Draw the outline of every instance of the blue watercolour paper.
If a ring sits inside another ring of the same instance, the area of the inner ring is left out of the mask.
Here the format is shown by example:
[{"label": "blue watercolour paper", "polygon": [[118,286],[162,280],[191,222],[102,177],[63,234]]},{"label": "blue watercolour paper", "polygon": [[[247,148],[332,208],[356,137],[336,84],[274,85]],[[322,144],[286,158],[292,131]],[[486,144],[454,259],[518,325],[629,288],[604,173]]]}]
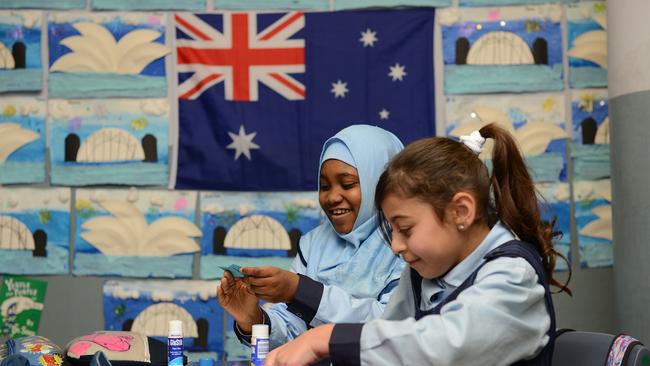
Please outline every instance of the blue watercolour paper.
[{"label": "blue watercolour paper", "polygon": [[70,218],[71,193],[69,188],[11,188],[3,187],[0,191],[0,273],[41,275],[50,274],[67,274],[69,270]]},{"label": "blue watercolour paper", "polygon": [[571,262],[571,255],[570,251],[571,243],[571,227],[570,220],[571,216],[570,207],[570,193],[568,183],[537,183],[536,188],[540,197],[540,208],[543,220],[548,222],[555,221],[554,231],[561,231],[561,236],[555,238],[553,244],[555,250],[565,256],[569,263],[558,257],[556,263],[555,271],[567,271]]},{"label": "blue watercolour paper", "polygon": [[567,31],[569,66],[569,85],[574,88],[607,87],[607,41],[606,2],[581,2],[567,6]]},{"label": "blue watercolour paper", "polygon": [[578,235],[579,252],[581,267],[585,268],[604,267],[611,267],[613,263],[612,216],[611,203],[611,184],[609,179],[593,181],[574,181],[575,218]]},{"label": "blue watercolour paper", "polygon": [[601,179],[610,177],[610,130],[608,112],[608,102],[607,89],[592,89],[588,90],[572,90],[572,119],[573,131],[571,151],[573,162],[574,180],[588,180]]},{"label": "blue watercolour paper", "polygon": [[254,10],[277,9],[281,9],[285,10],[289,9],[294,10],[318,10],[322,11],[329,10],[329,0],[249,0],[245,1],[237,0],[214,0],[214,10]]},{"label": "blue watercolour paper", "polygon": [[[557,93],[542,93],[540,94],[511,94],[451,96],[447,97],[446,106],[447,119],[446,135],[456,138],[470,133],[489,123],[493,122],[510,131],[519,144],[533,179],[538,182],[566,181],[566,152],[569,135],[565,128],[564,95]],[[483,160],[491,159],[492,143],[489,139],[480,156]]]},{"label": "blue watercolour paper", "polygon": [[242,278],[246,276],[240,271],[240,268],[242,267],[232,264],[228,266],[220,266],[221,270],[227,271],[231,273],[233,277],[238,278]]},{"label": "blue watercolour paper", "polygon": [[49,62],[49,96],[56,98],[121,97],[167,97],[164,57],[171,52],[165,45],[165,25],[166,17],[161,13],[93,13],[59,12],[50,14],[48,21]]},{"label": "blue watercolour paper", "polygon": [[0,11],[0,92],[17,91],[39,91],[42,86],[41,40],[41,12],[35,11]]},{"label": "blue watercolour paper", "polygon": [[192,276],[193,253],[200,250],[195,238],[202,236],[200,230],[194,223],[197,193],[181,191],[147,190],[132,188],[128,189],[80,189],[76,190],[75,209],[74,265],[73,273],[79,275],[110,275],[132,277],[152,277],[185,278]]},{"label": "blue watercolour paper", "polygon": [[139,332],[165,342],[168,334],[167,324],[169,320],[181,320],[183,324],[183,346],[186,351],[195,352],[214,352],[221,355],[223,351],[224,310],[218,305],[217,296],[218,281],[196,281],[186,280],[164,281],[110,281],[104,283],[103,291],[104,329],[117,331],[126,330]]},{"label": "blue watercolour paper", "polygon": [[0,8],[17,9],[25,9],[29,8],[38,9],[83,9],[85,6],[85,0],[0,0]]},{"label": "blue watercolour paper", "polygon": [[46,130],[45,117],[45,102],[34,98],[17,98],[0,98],[0,184],[31,183],[45,183]]},{"label": "blue watercolour paper", "polygon": [[548,91],[563,90],[563,62],[561,21],[562,9],[557,3],[537,6],[481,8],[452,8],[442,9],[438,13],[442,31],[443,60],[445,73],[444,89],[446,94],[501,92]]},{"label": "blue watercolour paper", "polygon": [[321,220],[321,212],[316,192],[267,192],[263,193],[241,192],[202,192],[200,197],[201,227],[202,232],[201,247],[201,278],[220,278],[224,272],[219,268],[236,262],[238,266],[247,266],[270,265],[288,269],[296,251],[298,241],[301,236],[320,224]]},{"label": "blue watercolour paper", "polygon": [[175,10],[198,11],[203,11],[206,7],[206,0],[154,0],[140,1],[138,2],[130,0],[91,0],[91,7],[96,10]]},{"label": "blue watercolour paper", "polygon": [[337,0],[334,2],[335,10],[350,9],[357,9],[371,7],[405,6],[434,7],[444,7],[453,5],[451,0]]},{"label": "blue watercolour paper", "polygon": [[459,0],[459,6],[496,6],[524,4],[535,4],[558,3],[569,3],[574,2],[579,0]]},{"label": "blue watercolour paper", "polygon": [[100,184],[153,185],[164,186],[168,181],[168,144],[169,107],[166,99],[96,99],[94,100],[50,100],[48,106],[48,117],[51,170],[51,179],[53,184],[76,186]]}]

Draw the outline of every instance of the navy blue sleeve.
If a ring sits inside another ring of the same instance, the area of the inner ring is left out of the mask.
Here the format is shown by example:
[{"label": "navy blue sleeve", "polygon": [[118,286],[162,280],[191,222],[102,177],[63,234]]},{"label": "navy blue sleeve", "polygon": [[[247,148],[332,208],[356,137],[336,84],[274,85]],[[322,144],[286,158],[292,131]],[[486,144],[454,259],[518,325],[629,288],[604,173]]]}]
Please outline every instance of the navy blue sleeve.
[{"label": "navy blue sleeve", "polygon": [[362,329],[364,324],[360,323],[341,323],[335,325],[329,342],[329,351],[332,365],[337,366],[360,366],[360,340]]},{"label": "navy blue sleeve", "polygon": [[[249,334],[245,334],[241,331],[237,325],[236,321],[233,321],[233,328],[236,335],[240,342],[249,345],[251,344],[251,335]],[[263,324],[265,324],[269,325],[269,335],[271,332],[271,321],[269,315],[262,308],[263,318]]]},{"label": "navy blue sleeve", "polygon": [[288,310],[304,321],[308,325],[313,319],[317,311],[320,304],[324,289],[324,285],[321,283],[299,273],[299,281],[297,290],[293,300],[289,303],[287,305]]}]

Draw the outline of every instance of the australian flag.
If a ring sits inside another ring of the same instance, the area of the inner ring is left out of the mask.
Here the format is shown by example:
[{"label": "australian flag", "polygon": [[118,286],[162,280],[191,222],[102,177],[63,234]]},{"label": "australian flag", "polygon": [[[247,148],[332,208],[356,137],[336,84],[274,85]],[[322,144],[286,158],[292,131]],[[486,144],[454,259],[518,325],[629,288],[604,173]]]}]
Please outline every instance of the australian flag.
[{"label": "australian flag", "polygon": [[434,114],[433,35],[434,9],[404,9],[375,11],[260,13],[221,13],[201,14],[179,13],[175,14],[179,110],[179,144],[176,187],[182,189],[257,190],[316,190],[318,181],[318,161],[323,142],[347,125],[362,123],[376,125],[395,133],[405,144],[419,138],[435,135]]}]

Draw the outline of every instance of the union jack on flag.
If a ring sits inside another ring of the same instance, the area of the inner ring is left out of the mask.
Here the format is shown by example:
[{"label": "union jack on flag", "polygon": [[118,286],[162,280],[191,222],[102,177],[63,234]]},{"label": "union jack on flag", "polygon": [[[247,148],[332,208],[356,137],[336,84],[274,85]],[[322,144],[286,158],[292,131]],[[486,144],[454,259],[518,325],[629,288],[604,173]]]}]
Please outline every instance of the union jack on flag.
[{"label": "union jack on flag", "polygon": [[224,81],[225,99],[237,101],[255,101],[259,99],[258,84],[262,83],[289,100],[300,100],[305,98],[305,86],[289,74],[305,73],[305,39],[290,39],[305,26],[305,15],[300,12],[290,12],[266,27],[258,27],[256,13],[226,13],[218,16],[222,17],[222,27],[221,31],[194,14],[180,13],[175,15],[176,27],[191,38],[177,40],[177,67],[179,72],[192,72],[192,76],[179,85],[178,91],[180,99],[196,99],[205,90]]},{"label": "union jack on flag", "polygon": [[248,12],[232,12],[197,14],[181,13],[175,15],[178,82],[179,132],[176,189],[260,191],[316,190],[319,178],[317,169],[322,145],[326,139],[350,124],[364,123],[382,127],[394,133],[406,143],[435,133],[434,115],[433,38],[434,9],[401,9],[374,11],[260,13]]}]

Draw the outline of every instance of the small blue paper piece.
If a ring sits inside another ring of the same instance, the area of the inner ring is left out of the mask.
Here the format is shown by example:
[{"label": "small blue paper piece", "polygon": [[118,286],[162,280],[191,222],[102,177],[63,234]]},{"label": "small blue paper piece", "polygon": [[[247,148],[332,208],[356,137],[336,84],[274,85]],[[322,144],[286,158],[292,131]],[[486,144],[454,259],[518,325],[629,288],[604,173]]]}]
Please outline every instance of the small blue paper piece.
[{"label": "small blue paper piece", "polygon": [[241,267],[234,264],[232,264],[227,267],[222,266],[218,266],[225,271],[231,272],[230,273],[236,278],[242,278],[246,276],[239,270]]}]

